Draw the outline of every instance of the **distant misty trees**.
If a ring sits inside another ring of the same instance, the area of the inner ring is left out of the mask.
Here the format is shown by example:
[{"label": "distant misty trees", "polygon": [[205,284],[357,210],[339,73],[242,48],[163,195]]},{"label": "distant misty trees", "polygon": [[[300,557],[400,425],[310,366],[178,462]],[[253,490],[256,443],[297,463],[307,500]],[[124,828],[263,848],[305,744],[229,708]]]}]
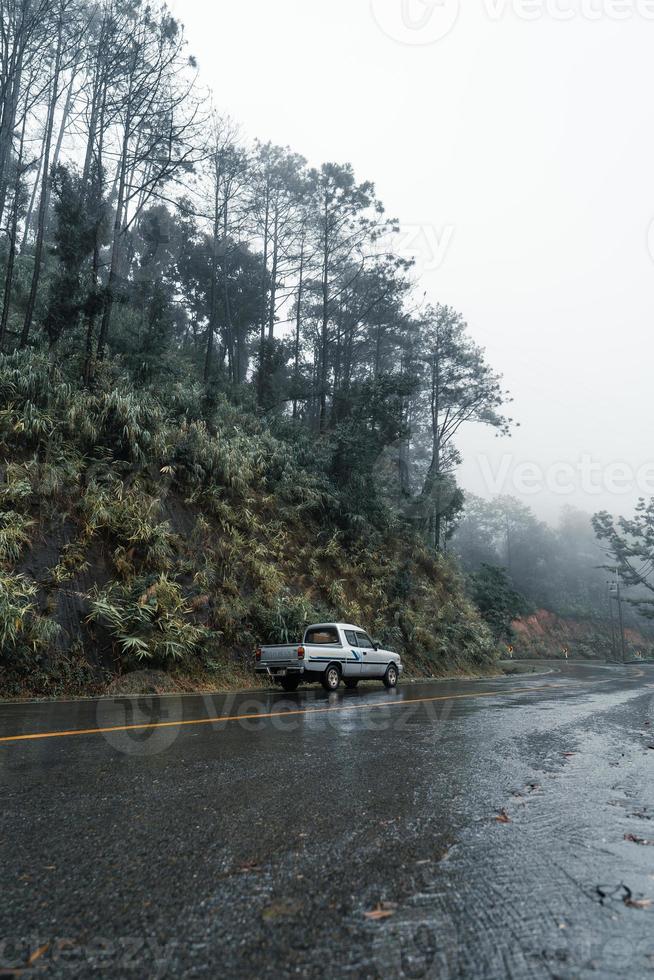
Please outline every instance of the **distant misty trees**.
[{"label": "distant misty trees", "polygon": [[487,567],[503,569],[510,587],[520,593],[530,605],[551,610],[563,616],[594,617],[605,620],[609,617],[607,576],[605,551],[596,535],[591,515],[571,507],[563,508],[557,527],[552,527],[538,519],[531,509],[519,500],[509,496],[501,496],[489,501],[471,495],[466,497],[465,505],[449,546],[460,558],[464,569],[475,577]]}]

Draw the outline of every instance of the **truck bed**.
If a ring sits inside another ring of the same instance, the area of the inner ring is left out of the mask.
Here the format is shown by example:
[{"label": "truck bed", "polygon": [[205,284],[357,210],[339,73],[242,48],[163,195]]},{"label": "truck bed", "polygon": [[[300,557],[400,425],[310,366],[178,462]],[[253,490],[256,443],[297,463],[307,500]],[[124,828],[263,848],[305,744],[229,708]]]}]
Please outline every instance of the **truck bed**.
[{"label": "truck bed", "polygon": [[300,644],[296,644],[274,645],[270,646],[266,645],[261,648],[261,664],[297,661],[297,652]]}]

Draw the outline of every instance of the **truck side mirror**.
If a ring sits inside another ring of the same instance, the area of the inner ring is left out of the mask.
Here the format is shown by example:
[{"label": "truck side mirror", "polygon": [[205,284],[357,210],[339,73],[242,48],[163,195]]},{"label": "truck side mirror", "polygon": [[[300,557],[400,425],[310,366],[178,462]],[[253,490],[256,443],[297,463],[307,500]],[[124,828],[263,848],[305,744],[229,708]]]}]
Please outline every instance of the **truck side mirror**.
[{"label": "truck side mirror", "polygon": [[376,651],[380,648],[381,644],[379,640],[375,639],[372,640],[372,641],[375,651]]}]

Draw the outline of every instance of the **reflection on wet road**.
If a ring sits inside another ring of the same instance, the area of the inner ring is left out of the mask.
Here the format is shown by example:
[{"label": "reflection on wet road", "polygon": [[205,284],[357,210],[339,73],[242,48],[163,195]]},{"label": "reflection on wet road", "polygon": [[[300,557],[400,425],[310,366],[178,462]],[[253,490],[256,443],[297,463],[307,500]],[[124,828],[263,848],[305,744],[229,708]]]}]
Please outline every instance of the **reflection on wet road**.
[{"label": "reflection on wet road", "polygon": [[404,685],[394,692],[373,688],[327,695],[316,689],[221,696],[179,696],[0,706],[0,748],[2,899],[0,907],[0,975],[26,969],[26,975],[126,977],[276,976],[433,977],[654,977],[654,799],[653,668],[569,664],[542,675]]}]

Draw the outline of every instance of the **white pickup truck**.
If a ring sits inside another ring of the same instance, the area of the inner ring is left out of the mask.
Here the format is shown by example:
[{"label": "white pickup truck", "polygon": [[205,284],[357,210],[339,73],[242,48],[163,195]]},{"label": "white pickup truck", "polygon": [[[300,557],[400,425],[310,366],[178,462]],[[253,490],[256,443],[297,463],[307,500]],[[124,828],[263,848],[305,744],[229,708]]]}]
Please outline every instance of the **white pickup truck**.
[{"label": "white pickup truck", "polygon": [[395,688],[403,669],[400,656],[394,652],[381,649],[379,643],[374,642],[364,630],[355,625],[342,623],[314,624],[306,629],[303,640],[300,644],[273,645],[257,647],[255,669],[258,674],[265,674],[288,691],[295,691],[301,682],[320,682],[327,691],[335,691],[343,680],[347,688],[354,689],[361,679],[379,679],[389,688]]}]

